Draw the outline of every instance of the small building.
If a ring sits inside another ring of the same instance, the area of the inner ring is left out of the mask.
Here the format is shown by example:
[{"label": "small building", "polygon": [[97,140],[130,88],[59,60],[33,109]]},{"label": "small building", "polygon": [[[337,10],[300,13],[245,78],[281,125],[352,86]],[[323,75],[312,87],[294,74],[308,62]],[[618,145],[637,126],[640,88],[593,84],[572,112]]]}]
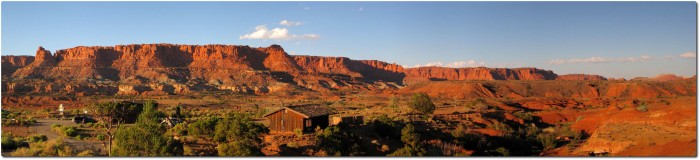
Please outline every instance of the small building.
[{"label": "small building", "polygon": [[307,132],[312,131],[317,127],[324,128],[329,125],[329,116],[332,112],[328,109],[316,104],[307,104],[305,105],[287,106],[280,109],[264,115],[269,121],[268,129],[273,132],[293,132],[297,129],[301,129],[303,132]]},{"label": "small building", "polygon": [[331,117],[331,125],[338,125],[342,123],[346,124],[352,127],[356,127],[362,125],[364,122],[364,118],[365,117],[357,115],[359,116],[337,116]]}]

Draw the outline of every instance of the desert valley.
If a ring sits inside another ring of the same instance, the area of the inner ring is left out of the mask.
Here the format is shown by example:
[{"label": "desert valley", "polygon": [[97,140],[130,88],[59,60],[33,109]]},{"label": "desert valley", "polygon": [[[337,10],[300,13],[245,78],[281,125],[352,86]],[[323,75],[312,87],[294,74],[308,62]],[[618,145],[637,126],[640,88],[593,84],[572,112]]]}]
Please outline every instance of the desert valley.
[{"label": "desert valley", "polygon": [[9,156],[697,156],[697,77],[683,77],[669,74],[629,79],[613,79],[597,75],[579,74],[560,75],[552,71],[535,68],[499,68],[471,67],[467,68],[429,67],[404,68],[400,65],[376,60],[355,60],[344,57],[289,55],[280,44],[257,48],[240,45],[129,44],[112,46],[79,46],[52,52],[38,46],[35,56],[2,55],[2,156]]}]

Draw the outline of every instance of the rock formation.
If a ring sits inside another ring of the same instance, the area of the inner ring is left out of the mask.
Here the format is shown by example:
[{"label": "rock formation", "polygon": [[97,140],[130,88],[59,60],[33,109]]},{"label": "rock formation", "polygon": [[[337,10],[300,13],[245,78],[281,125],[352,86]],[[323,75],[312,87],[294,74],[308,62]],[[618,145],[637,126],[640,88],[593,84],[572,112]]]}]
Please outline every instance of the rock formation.
[{"label": "rock formation", "polygon": [[534,68],[516,68],[512,69],[504,68],[487,68],[483,67],[471,68],[456,68],[434,67],[421,67],[415,68],[404,69],[408,77],[421,77],[428,78],[432,80],[553,80],[558,76],[551,71]]},{"label": "rock formation", "polygon": [[561,75],[557,76],[556,80],[606,80],[608,79],[604,77],[599,75],[578,74],[568,74],[566,75]]},{"label": "rock formation", "polygon": [[24,67],[28,65],[34,61],[34,56],[2,56],[1,59],[2,76],[7,76],[11,75],[18,69]]},{"label": "rock formation", "polygon": [[118,95],[163,94],[184,94],[200,90],[228,90],[234,92],[254,94],[262,94],[296,87],[325,92],[344,88],[370,90],[388,88],[398,88],[410,83],[426,81],[445,80],[605,80],[602,76],[590,75],[567,75],[559,76],[551,71],[534,68],[454,68],[434,67],[404,68],[399,65],[375,60],[353,60],[345,57],[289,56],[280,45],[254,48],[240,45],[187,45],[165,44],[133,44],[110,46],[81,46],[56,51],[54,55],[42,47],[37,48],[36,58],[29,56],[3,56],[3,75],[10,75],[19,81],[23,80],[44,82],[12,82],[16,87],[3,87],[3,90],[24,91],[27,86],[38,92],[57,92],[61,87],[56,86],[38,85],[33,83],[69,83],[81,84],[73,86],[67,85],[66,92],[79,92],[85,94],[100,94],[93,87],[110,86],[110,92]]}]

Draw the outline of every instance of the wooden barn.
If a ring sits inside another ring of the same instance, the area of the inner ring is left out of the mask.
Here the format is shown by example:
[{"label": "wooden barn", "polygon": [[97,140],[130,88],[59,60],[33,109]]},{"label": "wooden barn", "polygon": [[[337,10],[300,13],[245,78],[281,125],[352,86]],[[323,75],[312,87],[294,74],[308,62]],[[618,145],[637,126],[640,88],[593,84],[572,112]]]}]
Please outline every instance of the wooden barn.
[{"label": "wooden barn", "polygon": [[323,129],[329,125],[329,116],[331,113],[331,111],[319,105],[315,104],[308,104],[306,105],[287,106],[281,109],[269,113],[264,116],[269,120],[268,128],[273,132],[294,132],[295,129],[300,129],[304,132],[312,131],[318,126]]}]

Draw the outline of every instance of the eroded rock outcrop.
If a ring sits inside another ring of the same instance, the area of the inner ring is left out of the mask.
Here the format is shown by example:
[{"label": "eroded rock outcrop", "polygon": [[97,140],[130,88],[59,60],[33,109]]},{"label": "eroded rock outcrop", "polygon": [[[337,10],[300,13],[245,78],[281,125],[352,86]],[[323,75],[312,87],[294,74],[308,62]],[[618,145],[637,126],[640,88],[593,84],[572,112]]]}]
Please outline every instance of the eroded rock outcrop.
[{"label": "eroded rock outcrop", "polygon": [[2,56],[1,59],[2,75],[5,76],[11,75],[18,69],[24,67],[28,65],[34,61],[34,56]]},{"label": "eroded rock outcrop", "polygon": [[560,75],[556,77],[556,80],[606,80],[608,79],[604,77],[599,75],[580,74],[568,74],[566,75]]},{"label": "eroded rock outcrop", "polygon": [[507,68],[487,68],[483,67],[471,68],[456,68],[434,67],[420,67],[416,68],[404,69],[408,77],[423,77],[435,80],[553,80],[558,76],[551,71],[534,68],[515,68],[511,69]]}]

